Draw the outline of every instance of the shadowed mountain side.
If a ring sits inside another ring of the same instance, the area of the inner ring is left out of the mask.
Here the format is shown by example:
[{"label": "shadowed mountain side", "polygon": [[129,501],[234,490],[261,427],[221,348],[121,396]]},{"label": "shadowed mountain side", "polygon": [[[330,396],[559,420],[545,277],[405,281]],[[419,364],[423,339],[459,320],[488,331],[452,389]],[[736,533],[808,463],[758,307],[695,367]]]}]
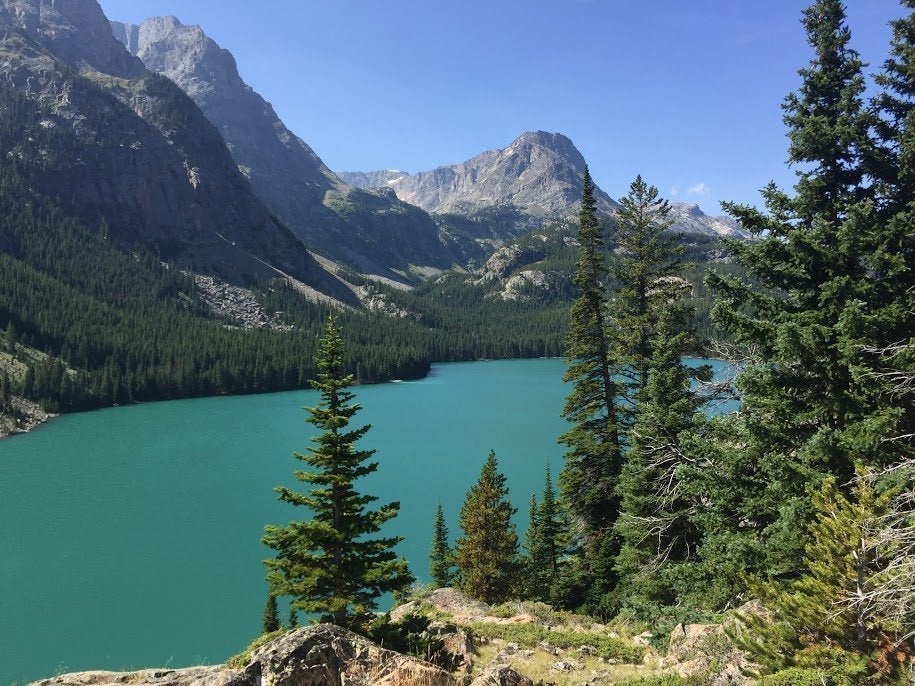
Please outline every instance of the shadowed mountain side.
[{"label": "shadowed mountain side", "polygon": [[223,136],[238,166],[267,205],[309,246],[360,271],[396,278],[412,264],[445,268],[466,260],[468,250],[442,236],[432,218],[399,200],[393,193],[355,191],[328,169],[314,151],[283,124],[269,104],[240,78],[233,55],[210,39],[199,26],[185,26],[172,16],[147,19],[140,25],[111,22],[114,35],[150,69],[173,80],[193,99]]},{"label": "shadowed mountain side", "polygon": [[98,48],[97,33],[108,23],[95,0],[74,0],[52,3],[48,0],[0,0],[0,72],[12,89],[18,110],[12,128],[2,132],[4,147],[16,155],[33,193],[57,199],[63,206],[126,247],[139,243],[154,245],[163,260],[172,260],[195,271],[213,274],[236,283],[277,276],[279,270],[329,294],[352,303],[352,293],[320,267],[291,232],[281,224],[252,192],[249,184],[238,171],[220,135],[189,98],[169,80],[147,71],[113,38]]}]

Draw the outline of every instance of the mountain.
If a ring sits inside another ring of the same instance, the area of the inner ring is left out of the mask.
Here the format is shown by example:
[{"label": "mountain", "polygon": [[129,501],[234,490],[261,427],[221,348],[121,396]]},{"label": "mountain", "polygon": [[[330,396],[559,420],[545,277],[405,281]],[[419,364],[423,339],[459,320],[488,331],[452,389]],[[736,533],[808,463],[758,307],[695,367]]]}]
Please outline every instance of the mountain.
[{"label": "mountain", "polygon": [[289,230],[259,200],[237,168],[220,135],[193,102],[170,81],[146,70],[111,34],[107,20],[95,0],[0,0],[0,76],[15,106],[15,115],[2,134],[4,148],[17,158],[18,173],[28,179],[29,193],[58,202],[63,210],[100,229],[122,246],[150,245],[162,258],[236,283],[288,274],[321,291],[352,301],[351,293],[321,267]]},{"label": "mountain", "polygon": [[[581,178],[586,162],[569,138],[561,134],[537,131],[524,133],[505,149],[484,152],[464,162],[412,175],[396,171],[368,172],[342,172],[338,175],[347,182],[360,187],[382,183],[395,191],[399,198],[432,213],[470,215],[491,207],[513,207],[523,214],[545,221],[562,218],[572,214],[581,197]],[[617,204],[600,190],[596,195],[599,210],[610,213]]]},{"label": "mountain", "polygon": [[140,26],[111,21],[112,34],[151,70],[167,76],[191,97],[224,138],[240,170],[249,180],[254,191],[307,245],[358,270],[399,279],[411,265],[444,268],[466,260],[465,250],[442,233],[426,213],[398,199],[392,191],[354,189],[329,170],[312,148],[285,126],[270,104],[241,79],[233,55],[207,36],[199,26],[184,25],[171,16],[146,19]]},{"label": "mountain", "polygon": [[[537,229],[552,221],[575,216],[581,197],[581,177],[587,162],[569,138],[559,133],[525,132],[504,149],[484,152],[462,163],[413,174],[392,170],[368,172],[339,172],[338,177],[359,188],[382,186],[393,190],[399,198],[436,215],[448,217],[448,224],[460,224],[454,217],[501,219],[510,229],[503,239],[530,229]],[[716,236],[725,235],[744,236],[737,223],[725,217],[708,217],[696,205],[672,204],[673,230]],[[619,205],[603,190],[595,188],[595,199],[599,213],[612,215]]]}]

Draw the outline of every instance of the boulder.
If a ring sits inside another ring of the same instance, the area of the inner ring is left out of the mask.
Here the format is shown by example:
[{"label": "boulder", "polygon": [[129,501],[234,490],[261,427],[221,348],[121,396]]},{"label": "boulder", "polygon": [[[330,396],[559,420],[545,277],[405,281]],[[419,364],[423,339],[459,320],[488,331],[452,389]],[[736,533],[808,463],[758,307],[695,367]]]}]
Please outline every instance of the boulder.
[{"label": "boulder", "polygon": [[740,686],[756,682],[746,674],[755,668],[744,651],[737,647],[722,624],[679,624],[671,632],[668,651],[660,665],[665,672],[676,674],[683,677],[711,672],[706,682],[711,686]]},{"label": "boulder", "polygon": [[213,667],[194,667],[183,669],[155,669],[127,672],[92,671],[61,675],[43,681],[35,682],[34,686],[111,686],[127,684],[145,686],[256,686],[254,678],[245,672],[217,666]]},{"label": "boulder", "polygon": [[294,630],[255,650],[246,672],[256,678],[259,686],[383,686],[451,686],[451,679],[447,672],[426,662],[384,649],[368,640],[343,628],[331,625],[318,625]]},{"label": "boulder", "polygon": [[[95,671],[63,675],[37,682],[35,686],[112,686],[124,684],[135,686],[344,686],[453,686],[448,672],[423,661],[384,649],[368,640],[340,627],[329,625],[316,625],[290,631],[253,651],[248,666],[242,670],[219,666],[169,670],[163,669],[124,673]],[[524,684],[517,681],[504,683]]]},{"label": "boulder", "polygon": [[[442,641],[442,648],[443,656],[451,665],[455,669],[470,670],[474,663],[475,647],[472,640],[466,631],[453,623],[437,621],[430,623],[425,633],[432,638]],[[437,665],[445,663],[436,661]]]},{"label": "boulder", "polygon": [[470,686],[533,686],[532,680],[520,674],[511,668],[503,665],[496,665],[486,669],[483,673],[471,682]]}]

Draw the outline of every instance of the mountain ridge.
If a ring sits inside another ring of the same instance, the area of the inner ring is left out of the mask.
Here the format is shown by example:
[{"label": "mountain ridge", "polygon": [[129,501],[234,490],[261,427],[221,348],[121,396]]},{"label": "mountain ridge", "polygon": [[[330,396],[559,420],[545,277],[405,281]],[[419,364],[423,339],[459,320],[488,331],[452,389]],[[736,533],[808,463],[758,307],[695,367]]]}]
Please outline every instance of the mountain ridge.
[{"label": "mountain ridge", "polygon": [[152,71],[165,75],[189,95],[221,133],[238,166],[262,200],[310,247],[361,271],[401,280],[403,272],[412,265],[446,268],[464,259],[464,250],[444,236],[428,215],[403,202],[391,193],[352,188],[333,173],[308,144],[284,125],[269,103],[240,78],[233,55],[214,41],[197,25],[183,25],[176,17],[152,17],[137,25],[111,21],[112,34]]},{"label": "mountain ridge", "polygon": [[[432,170],[410,174],[396,169],[364,172],[336,172],[341,179],[357,187],[381,186],[392,189],[402,200],[412,203],[433,214],[472,216],[492,208],[510,208],[525,217],[524,228],[541,228],[548,222],[572,217],[577,213],[581,196],[581,180],[586,164],[585,158],[568,137],[560,133],[529,131],[523,133],[505,148],[485,151],[461,163],[441,166]],[[702,212],[695,204],[671,203],[672,230],[714,236],[748,237],[734,220],[728,217],[713,217]],[[620,205],[600,188],[595,188],[595,200],[598,212],[611,217]]]},{"label": "mountain ridge", "polygon": [[6,132],[5,148],[17,155],[19,169],[30,179],[29,192],[49,198],[57,198],[62,207],[126,247],[139,243],[153,246],[164,260],[175,260],[183,266],[237,283],[286,274],[346,301],[354,301],[348,290],[314,261],[302,245],[251,192],[249,184],[238,171],[220,135],[189,98],[170,81],[150,72],[113,37],[107,20],[96,0],[0,0],[0,26],[7,30],[0,38],[0,70],[21,100],[15,129]]}]

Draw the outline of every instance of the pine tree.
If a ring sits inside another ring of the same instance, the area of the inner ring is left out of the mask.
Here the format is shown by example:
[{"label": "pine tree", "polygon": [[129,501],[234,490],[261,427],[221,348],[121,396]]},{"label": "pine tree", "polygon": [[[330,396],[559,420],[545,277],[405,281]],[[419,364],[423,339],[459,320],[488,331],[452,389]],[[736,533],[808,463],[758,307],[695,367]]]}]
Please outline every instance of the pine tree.
[{"label": "pine tree", "polygon": [[517,534],[511,520],[515,510],[507,499],[508,492],[505,476],[499,472],[495,452],[491,450],[476,484],[468,491],[459,516],[459,523],[463,533],[456,541],[455,560],[459,571],[461,589],[470,596],[488,603],[505,601],[513,590],[516,574]]},{"label": "pine tree", "polygon": [[441,503],[436,506],[433,527],[433,536],[430,554],[430,575],[434,585],[440,588],[449,586],[454,582],[453,563],[453,555],[450,545],[448,532]]},{"label": "pine tree", "polygon": [[877,496],[865,479],[857,479],[849,497],[845,497],[836,486],[834,479],[830,478],[811,496],[816,516],[809,528],[810,543],[806,546],[804,574],[785,588],[770,584],[759,590],[769,615],[749,618],[751,633],[745,634],[744,643],[768,672],[796,666],[813,668],[860,679],[857,683],[892,683],[889,677],[898,671],[906,651],[895,652],[892,648],[895,637],[870,596],[870,587],[879,572],[882,552],[871,545],[868,523],[886,511],[888,495]]},{"label": "pine tree", "polygon": [[263,634],[271,633],[279,630],[280,628],[276,595],[272,593],[268,593],[268,595],[263,614]]},{"label": "pine tree", "polygon": [[366,507],[378,498],[356,492],[353,482],[377,470],[377,462],[368,462],[375,451],[356,449],[356,443],[371,427],[349,429],[349,423],[360,408],[348,388],[353,376],[344,374],[343,342],[334,317],[329,316],[316,358],[318,377],[313,383],[321,398],[317,407],[307,408],[310,422],[321,431],[306,454],[295,453],[295,457],[313,469],[295,472],[296,479],[313,486],[307,495],[284,487],[277,487],[280,499],[293,505],[308,507],[313,515],[311,520],[292,522],[285,526],[267,525],[263,542],[277,552],[276,558],[266,560],[269,584],[275,593],[292,597],[292,608],[311,613],[322,613],[326,619],[342,626],[363,620],[375,607],[376,599],[382,594],[403,588],[412,582],[405,560],[397,558],[394,548],[401,538],[377,536],[381,526],[397,514],[399,503],[391,503],[375,510]]},{"label": "pine tree", "polygon": [[18,337],[16,329],[13,323],[9,322],[5,330],[4,345],[6,351],[15,356],[17,348]]},{"label": "pine tree", "polygon": [[4,369],[0,374],[0,409],[4,409],[9,405],[11,398],[11,383],[8,372]]},{"label": "pine tree", "polygon": [[652,343],[665,300],[672,295],[679,298],[676,288],[686,283],[679,276],[683,268],[680,258],[683,252],[682,235],[670,232],[669,204],[659,196],[658,189],[647,184],[639,174],[630,186],[628,195],[620,199],[620,207],[614,219],[615,226],[616,258],[612,264],[610,272],[618,289],[611,301],[607,321],[610,357],[621,361],[619,373],[624,380],[620,385],[622,426],[627,430],[631,427],[639,397],[647,384],[653,356]]},{"label": "pine tree", "polygon": [[620,586],[616,591],[621,601],[643,619],[655,619],[663,606],[677,604],[679,593],[673,581],[676,566],[694,558],[699,542],[699,533],[693,520],[701,497],[690,490],[686,472],[693,460],[686,452],[684,434],[692,429],[703,400],[690,389],[693,379],[711,377],[709,368],[690,368],[682,362],[682,356],[694,341],[690,322],[691,310],[684,302],[685,285],[670,280],[651,297],[660,300],[658,320],[652,323],[651,350],[646,385],[640,392],[629,449],[619,484],[622,511],[614,529],[622,543],[616,559],[616,571],[620,577]]},{"label": "pine tree", "polygon": [[295,607],[290,606],[287,623],[288,629],[293,629],[299,626],[298,621],[298,617],[297,612]]},{"label": "pine tree", "polygon": [[525,548],[527,552],[525,561],[526,573],[527,596],[533,599],[549,602],[560,599],[554,597],[557,580],[560,575],[560,560],[563,550],[564,528],[563,518],[552,482],[550,468],[547,464],[541,502],[537,502],[536,496],[532,495],[529,508],[530,517],[525,539]]},{"label": "pine tree", "polygon": [[566,370],[563,381],[574,384],[561,415],[573,425],[559,440],[568,446],[565,464],[559,478],[563,499],[586,548],[598,546],[600,539],[612,524],[617,508],[615,486],[621,467],[621,458],[617,400],[618,388],[614,376],[619,370],[619,364],[610,358],[606,333],[606,267],[602,232],[597,218],[593,183],[586,167],[584,174],[578,233],[579,256],[574,279],[577,294],[571,312],[565,343]]},{"label": "pine tree", "polygon": [[869,287],[863,254],[873,215],[872,191],[862,163],[872,145],[867,135],[872,118],[863,110],[862,62],[849,46],[850,36],[839,0],[818,0],[804,11],[803,21],[814,56],[809,66],[801,71],[802,87],[784,100],[785,121],[789,128],[789,162],[799,165],[794,197],[771,185],[763,192],[768,213],[727,203],[726,209],[761,239],[749,242],[728,242],[728,247],[757,284],[712,274],[707,279],[720,298],[712,311],[716,321],[740,342],[757,346],[764,362],[748,368],[739,378],[748,439],[741,456],[759,473],[756,481],[767,484],[765,495],[769,510],[758,512],[757,529],[748,535],[765,537],[769,554],[763,565],[772,574],[794,573],[802,556],[805,526],[811,515],[807,485],[834,473],[843,484],[854,474],[854,459],[877,460],[878,446],[868,435],[869,392],[854,381],[853,370],[861,356],[857,332],[861,325],[860,303],[867,302]]}]

